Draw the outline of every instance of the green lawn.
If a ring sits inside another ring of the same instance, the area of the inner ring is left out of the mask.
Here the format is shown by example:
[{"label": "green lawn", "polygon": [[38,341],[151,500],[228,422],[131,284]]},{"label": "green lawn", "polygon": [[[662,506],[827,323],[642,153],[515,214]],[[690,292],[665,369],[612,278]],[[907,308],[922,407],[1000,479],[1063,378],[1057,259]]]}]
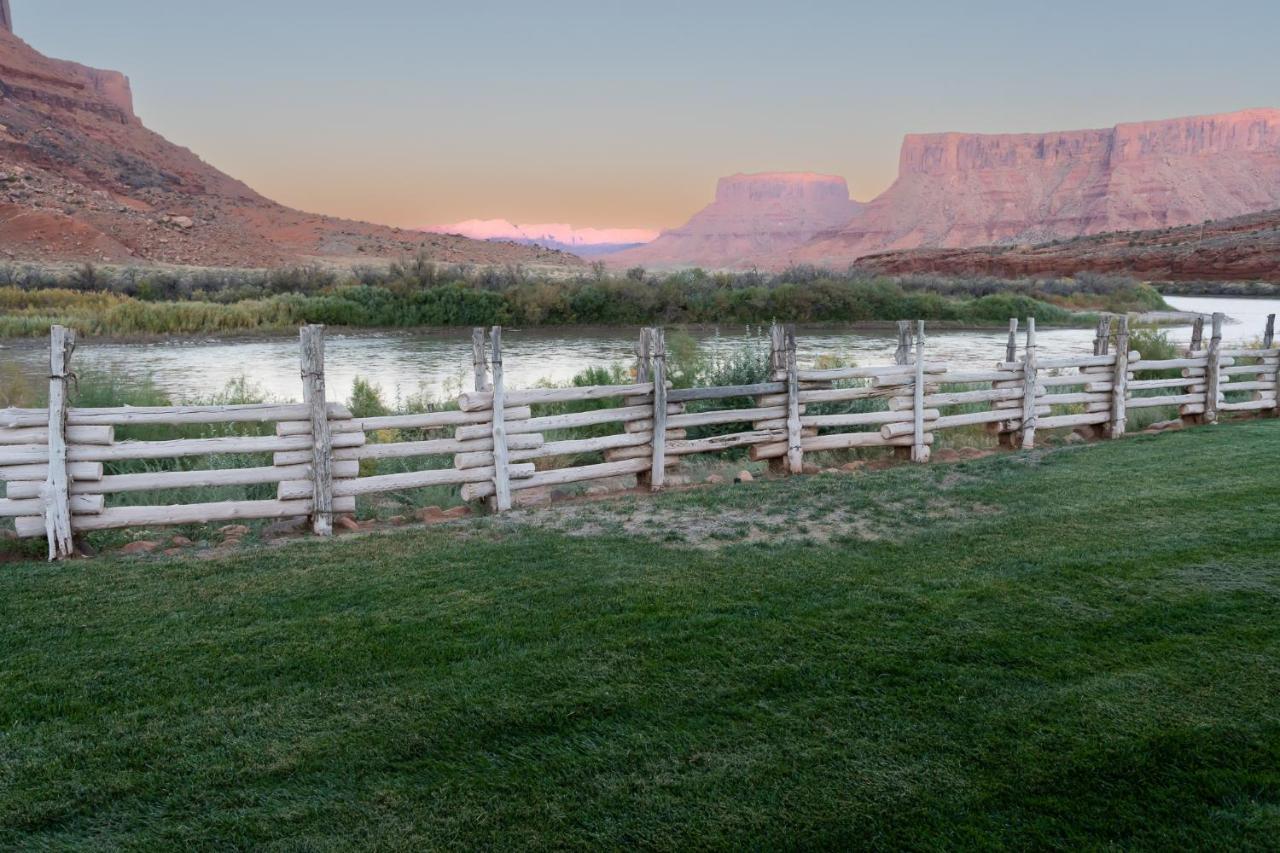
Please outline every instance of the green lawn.
[{"label": "green lawn", "polygon": [[1009,847],[1276,848],[1280,827],[1280,419],[965,462],[773,481],[471,521],[440,528],[261,549],[223,560],[103,559],[66,565],[0,565],[0,848],[656,848]]}]

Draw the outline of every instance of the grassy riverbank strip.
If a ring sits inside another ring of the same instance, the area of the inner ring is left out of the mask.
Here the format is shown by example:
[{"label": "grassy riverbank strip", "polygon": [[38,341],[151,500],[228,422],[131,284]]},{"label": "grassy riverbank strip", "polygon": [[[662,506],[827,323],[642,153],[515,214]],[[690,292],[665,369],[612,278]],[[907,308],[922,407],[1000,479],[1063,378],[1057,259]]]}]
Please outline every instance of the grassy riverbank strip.
[{"label": "grassy riverbank strip", "polygon": [[90,268],[78,276],[47,277],[0,272],[0,338],[41,336],[53,322],[69,326],[82,334],[111,337],[196,334],[238,334],[291,329],[306,322],[356,328],[501,325],[532,326],[799,322],[885,322],[908,318],[968,326],[1002,326],[1011,317],[1034,317],[1042,324],[1091,326],[1094,311],[1144,311],[1168,308],[1154,289],[1131,280],[1101,278],[1012,282],[993,279],[946,279],[924,276],[891,279],[802,268],[776,274],[708,274],[697,270],[658,276],[637,271],[624,275],[594,274],[565,279],[537,278],[516,270],[474,272],[423,264],[340,274],[325,270],[244,273],[236,277],[177,277],[172,273],[138,270],[106,274]]},{"label": "grassy riverbank strip", "polygon": [[1280,452],[1280,420],[1256,420],[1092,445],[850,475],[821,475],[555,508],[418,530],[262,549],[223,559],[105,559],[67,565],[11,564],[0,569],[0,847],[19,848],[224,846],[391,847],[980,847],[1267,848],[1280,830],[1280,528],[1274,524],[1274,464]]}]

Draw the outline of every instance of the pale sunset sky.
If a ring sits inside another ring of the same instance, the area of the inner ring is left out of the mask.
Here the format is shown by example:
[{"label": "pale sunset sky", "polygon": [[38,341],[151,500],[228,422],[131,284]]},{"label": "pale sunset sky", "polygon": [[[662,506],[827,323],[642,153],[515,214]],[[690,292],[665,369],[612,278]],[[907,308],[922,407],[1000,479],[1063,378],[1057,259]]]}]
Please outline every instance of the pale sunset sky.
[{"label": "pale sunset sky", "polygon": [[856,199],[868,200],[893,182],[901,137],[910,131],[1023,132],[1073,129],[1280,104],[1280,2],[1027,2],[821,2],[544,0],[540,2],[361,0],[10,0],[17,34],[48,55],[121,71],[132,79],[137,111],[148,126],[270,197],[302,209],[410,227],[475,218],[653,229],[678,225],[711,198],[717,177],[737,172],[796,170],[844,175]]}]

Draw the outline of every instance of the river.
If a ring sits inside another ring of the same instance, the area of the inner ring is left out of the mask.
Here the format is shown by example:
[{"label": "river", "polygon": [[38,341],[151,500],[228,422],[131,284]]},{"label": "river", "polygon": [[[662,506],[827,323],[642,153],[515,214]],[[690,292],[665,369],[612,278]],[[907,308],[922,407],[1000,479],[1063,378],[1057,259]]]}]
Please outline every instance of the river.
[{"label": "river", "polygon": [[[175,339],[120,343],[84,341],[77,350],[72,363],[81,370],[114,372],[134,377],[148,377],[177,400],[203,399],[225,387],[228,382],[244,376],[276,400],[300,399],[297,336],[280,337]],[[420,393],[433,400],[451,395],[470,383],[470,330],[458,328],[373,331],[331,331],[327,337],[326,376],[330,399],[347,399],[357,375],[380,385],[389,400]],[[527,387],[541,381],[564,382],[586,366],[631,363],[638,329],[618,327],[563,327],[504,331],[504,370],[509,387]],[[808,325],[797,328],[799,362],[803,367],[828,354],[861,364],[890,363],[897,343],[890,328],[858,329],[836,325]],[[1228,342],[1245,342],[1262,337],[1267,314],[1280,312],[1280,300],[1167,296],[1166,301],[1177,310],[1203,313],[1222,312],[1229,318],[1224,337]],[[929,357],[956,365],[983,366],[1003,358],[1007,333],[999,331],[940,331],[927,337]],[[1090,353],[1094,334],[1091,329],[1045,329],[1038,334],[1039,352],[1045,357]],[[0,341],[0,360],[12,360],[31,377],[43,376],[45,349],[36,341]],[[725,352],[738,345],[744,336],[761,332],[735,326],[690,331],[706,352]],[[1190,341],[1190,324],[1167,329],[1176,342]]]}]

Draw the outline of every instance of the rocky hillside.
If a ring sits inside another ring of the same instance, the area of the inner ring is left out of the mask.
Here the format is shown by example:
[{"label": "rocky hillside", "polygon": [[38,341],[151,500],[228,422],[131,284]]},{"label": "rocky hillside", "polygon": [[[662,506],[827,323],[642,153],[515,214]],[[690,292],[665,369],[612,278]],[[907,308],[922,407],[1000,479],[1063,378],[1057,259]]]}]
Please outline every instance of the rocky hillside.
[{"label": "rocky hillside", "polygon": [[1109,129],[1044,134],[982,135],[952,133],[908,136],[902,147],[898,180],[843,229],[819,237],[789,256],[788,261],[840,265],[877,251],[926,247],[960,247],[1005,243],[1035,243],[1114,231],[1189,225],[1280,207],[1280,110],[1260,109],[1224,114],[1120,125]]},{"label": "rocky hillside", "polygon": [[510,243],[479,242],[457,236],[420,233],[300,212],[273,202],[145,127],[134,112],[129,81],[125,76],[43,56],[8,30],[7,3],[0,6],[0,260],[162,263],[238,267],[280,266],[304,262],[362,263],[423,253],[443,262],[575,266],[583,263],[573,255]]},{"label": "rocky hillside", "polygon": [[1127,274],[1158,281],[1280,281],[1280,209],[1196,225],[1137,232],[1119,232],[1033,246],[992,246],[969,249],[922,249],[870,255],[857,262],[860,268],[892,274],[928,272],[951,275],[983,274],[1011,278],[1034,276],[1067,276],[1082,272]]},{"label": "rocky hillside", "polygon": [[846,224],[862,207],[851,199],[844,178],[806,173],[765,173],[724,177],[718,183],[714,202],[694,215],[684,226],[663,232],[656,240],[642,247],[607,256],[605,260],[616,267],[641,266],[658,269],[697,266],[711,269],[763,265],[808,241],[817,234]]}]

